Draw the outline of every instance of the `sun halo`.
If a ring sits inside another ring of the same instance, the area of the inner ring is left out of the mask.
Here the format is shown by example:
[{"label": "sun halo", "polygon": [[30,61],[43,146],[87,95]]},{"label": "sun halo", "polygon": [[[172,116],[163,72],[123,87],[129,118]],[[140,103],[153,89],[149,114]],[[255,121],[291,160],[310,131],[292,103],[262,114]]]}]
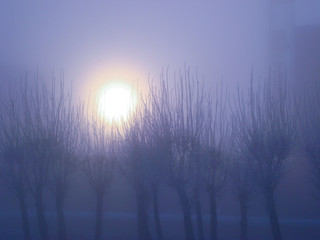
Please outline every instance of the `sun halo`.
[{"label": "sun halo", "polygon": [[137,97],[132,87],[129,86],[129,85],[117,83],[113,83],[108,85],[103,88],[98,98],[98,111],[99,115],[103,117],[106,120],[110,122],[116,122],[118,123],[127,119],[129,114],[133,111],[137,103]]}]

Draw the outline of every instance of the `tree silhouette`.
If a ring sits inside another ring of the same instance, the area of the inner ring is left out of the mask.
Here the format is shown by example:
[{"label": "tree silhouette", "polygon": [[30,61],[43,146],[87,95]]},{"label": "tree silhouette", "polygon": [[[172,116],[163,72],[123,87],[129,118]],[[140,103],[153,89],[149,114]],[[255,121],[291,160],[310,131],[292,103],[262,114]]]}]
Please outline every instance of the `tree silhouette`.
[{"label": "tree silhouette", "polygon": [[217,88],[214,99],[212,95],[209,95],[209,99],[206,114],[205,129],[202,140],[202,149],[204,185],[208,195],[210,203],[210,227],[211,239],[214,240],[218,239],[217,214],[217,198],[221,193],[225,186],[228,176],[228,167],[229,167],[227,154],[228,128],[228,120],[226,114],[227,92],[222,85]]},{"label": "tree silhouette", "polygon": [[77,153],[79,146],[79,140],[80,126],[83,116],[83,109],[80,104],[76,105],[72,105],[72,94],[71,90],[66,93],[64,82],[60,79],[60,86],[59,90],[60,100],[56,110],[57,118],[56,123],[56,136],[57,140],[54,153],[53,154],[54,160],[51,167],[50,174],[50,188],[55,198],[57,218],[58,234],[60,240],[66,240],[66,231],[64,211],[64,204],[70,184],[70,175],[76,171]]},{"label": "tree silhouette", "polygon": [[[44,205],[43,201],[44,193],[49,181],[50,171],[55,159],[54,157],[57,149],[58,143],[57,133],[59,132],[59,115],[63,110],[62,106],[65,99],[63,94],[56,92],[54,88],[49,89],[47,83],[39,80],[37,76],[32,84],[26,81],[15,87],[14,92],[9,98],[8,105],[4,105],[9,114],[7,120],[11,121],[6,130],[12,129],[11,133],[7,131],[7,140],[14,139],[11,143],[11,150],[7,149],[5,156],[13,155],[19,155],[19,161],[11,161],[11,169],[15,168],[14,172],[9,173],[14,179],[19,174],[19,181],[25,181],[27,187],[34,199],[37,213],[39,228],[42,239],[46,240],[49,238],[47,224],[44,212]],[[27,221],[24,219],[24,229],[27,229]],[[19,194],[23,196],[23,190],[24,183]],[[4,122],[6,117],[1,117]],[[21,203],[23,197],[19,197]],[[54,86],[54,81],[51,85]],[[24,212],[23,216],[27,215]]]},{"label": "tree silhouette", "polygon": [[191,217],[191,200],[190,196],[192,192],[192,187],[195,174],[194,162],[199,151],[199,143],[202,127],[202,118],[204,98],[204,94],[203,89],[199,82],[191,78],[188,69],[184,73],[179,73],[179,79],[174,81],[172,89],[169,85],[168,80],[162,75],[158,91],[153,93],[153,97],[157,102],[157,108],[153,109],[158,112],[159,120],[158,127],[162,133],[164,141],[163,148],[164,157],[162,160],[164,170],[163,175],[164,179],[170,186],[174,187],[178,195],[182,208],[184,219],[185,236],[187,240],[194,240],[194,235]]},{"label": "tree silhouette", "polygon": [[3,167],[6,168],[4,178],[9,183],[14,183],[16,191],[18,194],[22,212],[24,226],[25,236],[30,239],[30,232],[28,228],[27,213],[25,205],[25,201],[26,187],[35,199],[39,228],[42,239],[49,239],[46,219],[44,213],[44,206],[43,199],[46,188],[50,182],[56,201],[57,216],[59,235],[59,239],[65,239],[65,229],[63,209],[63,205],[68,183],[68,176],[70,169],[72,156],[75,150],[76,138],[76,131],[75,127],[79,118],[72,106],[71,101],[71,95],[65,93],[64,82],[60,79],[60,88],[56,89],[56,82],[52,80],[50,89],[46,81],[38,80],[38,75],[32,84],[27,79],[24,83],[20,82],[16,85],[12,85],[7,98],[2,98],[2,114],[7,113],[0,116],[1,126],[1,132],[3,141]]},{"label": "tree silhouette", "polygon": [[96,240],[100,240],[102,233],[102,223],[104,199],[106,193],[112,181],[117,155],[117,133],[114,124],[106,121],[106,120],[95,115],[90,119],[88,118],[85,124],[85,129],[82,135],[82,155],[83,163],[82,168],[95,195],[96,199],[96,218],[94,238]]},{"label": "tree silhouette", "polygon": [[[230,163],[230,175],[232,182],[232,190],[234,195],[236,199],[239,203],[241,216],[240,225],[240,240],[248,240],[248,232],[247,228],[248,222],[248,205],[251,198],[254,192],[255,184],[254,185],[255,180],[253,176],[251,167],[250,167],[248,159],[250,155],[247,148],[243,143],[242,135],[243,127],[239,118],[240,117],[239,112],[233,112],[232,119],[232,134],[233,138],[229,140],[231,141],[232,160]],[[235,105],[244,103],[238,103],[242,100],[240,96],[240,92],[238,88],[238,97],[235,101],[239,100],[240,101],[235,103]]]},{"label": "tree silhouette", "polygon": [[6,92],[1,93],[0,104],[0,158],[0,175],[2,179],[14,192],[18,199],[20,207],[24,236],[25,240],[30,240],[31,238],[26,200],[28,191],[25,172],[24,171],[26,158],[25,157],[25,142],[23,130],[26,126],[23,117],[22,99],[19,97],[19,93],[23,88],[22,84],[13,83],[9,86]]},{"label": "tree silhouette", "polygon": [[300,108],[298,109],[299,117],[299,124],[300,136],[302,148],[304,152],[312,167],[313,182],[317,189],[320,190],[320,108],[319,104],[320,98],[320,81],[311,84],[307,90],[304,94],[304,99],[301,104],[296,106]]},{"label": "tree silhouette", "polygon": [[[232,187],[233,193],[236,199],[239,203],[241,216],[240,225],[240,240],[248,240],[248,232],[247,228],[248,222],[248,208],[249,202],[252,197],[254,190],[254,180],[252,176],[252,173],[247,161],[248,154],[246,153],[239,152],[236,146],[235,147],[232,158],[230,169],[230,177],[232,181]],[[236,136],[235,132],[232,136]]]},{"label": "tree silhouette", "polygon": [[149,165],[150,177],[152,202],[155,228],[158,240],[163,240],[163,233],[160,218],[158,197],[159,193],[159,186],[163,181],[164,163],[163,159],[166,159],[168,151],[166,141],[167,140],[166,131],[162,130],[166,128],[162,125],[161,116],[159,109],[158,101],[154,97],[155,95],[154,88],[150,83],[149,87],[150,93],[147,100],[143,102],[145,110],[144,117],[144,121],[146,122],[146,126],[145,131],[148,143],[149,152]]},{"label": "tree silhouette", "polygon": [[139,239],[146,240],[150,240],[151,236],[148,224],[148,210],[154,189],[156,183],[154,181],[154,170],[152,158],[154,155],[153,150],[154,150],[150,133],[147,119],[148,109],[144,106],[140,106],[131,115],[129,119],[122,123],[122,129],[123,133],[122,136],[123,160],[120,166],[120,170],[134,190],[136,195],[137,211],[137,227]]},{"label": "tree silhouette", "polygon": [[[47,83],[36,78],[33,84],[28,85],[21,94],[23,101],[25,128],[24,127],[25,153],[26,161],[24,165],[27,183],[30,191],[35,200],[35,204],[37,212],[39,228],[42,239],[46,240],[49,239],[47,222],[45,217],[43,200],[46,188],[52,180],[51,178],[56,172],[54,167],[63,159],[62,148],[68,147],[63,145],[68,138],[66,130],[66,123],[63,118],[67,118],[69,113],[65,105],[69,97],[64,92],[64,86],[62,80],[60,82],[60,89],[56,89],[55,83],[54,79],[50,89]],[[60,185],[61,189],[54,191],[56,199],[58,219],[59,233],[63,237],[64,232],[63,204],[65,191],[64,186]],[[60,179],[54,178],[54,183],[57,184]]]},{"label": "tree silhouette", "polygon": [[276,189],[284,175],[284,169],[286,165],[290,151],[293,145],[294,137],[293,119],[285,84],[281,80],[281,76],[273,82],[270,75],[261,88],[260,84],[256,90],[251,82],[247,105],[240,93],[239,96],[236,114],[239,128],[238,137],[243,150],[248,153],[247,159],[258,187],[265,200],[266,209],[269,216],[273,237],[276,240],[282,239],[275,201],[275,193]]}]

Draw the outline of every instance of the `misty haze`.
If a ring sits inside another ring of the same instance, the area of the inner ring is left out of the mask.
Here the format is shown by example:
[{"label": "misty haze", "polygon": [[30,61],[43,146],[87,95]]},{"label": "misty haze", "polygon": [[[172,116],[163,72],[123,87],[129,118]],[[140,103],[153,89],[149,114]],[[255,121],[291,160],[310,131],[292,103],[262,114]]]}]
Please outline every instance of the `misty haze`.
[{"label": "misty haze", "polygon": [[89,1],[19,2],[4,0],[0,5],[0,240],[261,240],[319,240],[320,234],[320,0],[197,1],[193,0],[135,1]]}]

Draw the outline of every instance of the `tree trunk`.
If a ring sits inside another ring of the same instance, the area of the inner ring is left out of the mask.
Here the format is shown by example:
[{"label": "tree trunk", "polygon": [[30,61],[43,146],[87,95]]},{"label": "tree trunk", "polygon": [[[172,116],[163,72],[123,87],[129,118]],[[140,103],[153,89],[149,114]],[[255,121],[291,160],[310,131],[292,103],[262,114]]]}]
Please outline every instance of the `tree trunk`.
[{"label": "tree trunk", "polygon": [[65,224],[64,207],[64,198],[60,195],[62,194],[57,193],[56,200],[56,212],[57,216],[58,234],[59,240],[66,240],[66,229]]},{"label": "tree trunk", "polygon": [[96,197],[96,215],[95,232],[94,239],[97,240],[101,240],[102,233],[102,229],[103,211],[103,205],[104,193],[102,192],[97,192]]},{"label": "tree trunk", "polygon": [[217,230],[217,211],[216,196],[213,191],[209,191],[210,210],[210,226],[211,240],[216,240],[218,239]]},{"label": "tree trunk", "polygon": [[200,240],[204,240],[204,231],[203,226],[202,213],[201,208],[200,195],[199,190],[198,188],[194,188],[194,190],[195,206],[197,221],[198,235],[198,239]]},{"label": "tree trunk", "polygon": [[22,221],[24,236],[25,240],[31,240],[31,236],[29,223],[29,219],[27,210],[25,193],[18,193],[18,197],[20,208]]},{"label": "tree trunk", "polygon": [[148,225],[148,195],[142,190],[140,191],[136,191],[137,203],[137,218],[138,236],[139,240],[151,240],[151,236]]},{"label": "tree trunk", "polygon": [[163,235],[162,228],[160,220],[159,212],[158,197],[158,186],[154,186],[153,189],[153,197],[152,195],[153,200],[153,204],[154,220],[155,226],[157,237],[158,240],[163,240]]},{"label": "tree trunk", "polygon": [[181,204],[183,212],[184,221],[185,237],[186,240],[194,240],[194,236],[192,222],[191,218],[190,205],[187,195],[186,191],[185,191],[184,187],[178,186],[176,188]]},{"label": "tree trunk", "polygon": [[240,209],[241,213],[240,228],[240,239],[243,240],[247,240],[247,200],[245,199],[240,199]]},{"label": "tree trunk", "polygon": [[275,204],[273,193],[272,193],[269,195],[271,196],[266,199],[267,201],[267,210],[269,217],[269,219],[274,240],[282,240],[282,236],[280,228],[280,226]]},{"label": "tree trunk", "polygon": [[43,192],[42,187],[37,187],[36,191],[35,192],[35,202],[37,215],[39,228],[40,234],[42,240],[47,240],[49,239],[48,232],[47,222],[44,214],[43,197]]}]

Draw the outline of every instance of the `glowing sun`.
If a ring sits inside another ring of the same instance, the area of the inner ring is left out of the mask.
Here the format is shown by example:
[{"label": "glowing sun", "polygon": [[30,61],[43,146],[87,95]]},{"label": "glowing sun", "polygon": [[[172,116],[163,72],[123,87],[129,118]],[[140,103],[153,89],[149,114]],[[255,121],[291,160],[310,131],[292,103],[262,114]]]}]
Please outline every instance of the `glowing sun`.
[{"label": "glowing sun", "polygon": [[126,120],[131,111],[133,111],[136,105],[137,101],[137,97],[133,89],[128,85],[116,83],[108,85],[102,90],[100,95],[98,99],[98,111],[100,115],[109,121],[114,121],[119,122],[122,120]]}]

